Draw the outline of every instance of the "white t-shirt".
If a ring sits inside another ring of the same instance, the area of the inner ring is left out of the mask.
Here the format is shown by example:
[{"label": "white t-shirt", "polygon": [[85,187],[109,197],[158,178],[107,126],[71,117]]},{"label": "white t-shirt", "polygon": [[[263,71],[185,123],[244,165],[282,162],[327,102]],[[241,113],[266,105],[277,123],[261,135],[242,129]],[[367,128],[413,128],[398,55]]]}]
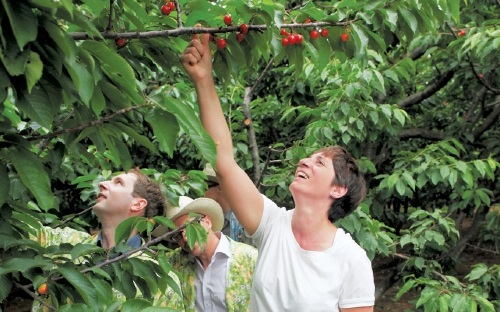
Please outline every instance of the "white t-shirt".
[{"label": "white t-shirt", "polygon": [[250,306],[250,311],[260,312],[267,311],[295,311],[299,312],[310,311],[318,312],[323,311],[337,311],[342,308],[373,306],[375,301],[374,295],[375,290],[371,263],[365,252],[349,235],[339,228],[336,233],[334,242],[330,248],[322,252],[305,250],[301,248],[295,239],[291,227],[293,211],[280,208],[264,195],[264,208],[261,222],[253,237],[259,251],[259,255],[255,269]]}]

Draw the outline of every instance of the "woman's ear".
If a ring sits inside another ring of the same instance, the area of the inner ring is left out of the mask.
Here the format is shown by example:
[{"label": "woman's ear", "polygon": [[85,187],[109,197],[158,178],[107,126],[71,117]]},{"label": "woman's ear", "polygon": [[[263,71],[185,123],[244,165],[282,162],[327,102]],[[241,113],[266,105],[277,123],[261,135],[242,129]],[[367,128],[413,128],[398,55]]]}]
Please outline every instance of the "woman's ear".
[{"label": "woman's ear", "polygon": [[342,197],[346,194],[348,189],[347,188],[345,185],[333,185],[330,194],[331,197],[335,199],[338,199]]}]

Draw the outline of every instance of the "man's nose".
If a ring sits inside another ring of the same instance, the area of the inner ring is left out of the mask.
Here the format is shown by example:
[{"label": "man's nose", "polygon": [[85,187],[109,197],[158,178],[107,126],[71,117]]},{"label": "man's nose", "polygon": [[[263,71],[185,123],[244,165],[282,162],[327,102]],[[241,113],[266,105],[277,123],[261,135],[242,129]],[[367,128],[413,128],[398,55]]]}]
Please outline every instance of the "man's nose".
[{"label": "man's nose", "polygon": [[99,189],[102,190],[107,189],[108,187],[107,185],[109,181],[101,181],[103,182],[99,182]]}]

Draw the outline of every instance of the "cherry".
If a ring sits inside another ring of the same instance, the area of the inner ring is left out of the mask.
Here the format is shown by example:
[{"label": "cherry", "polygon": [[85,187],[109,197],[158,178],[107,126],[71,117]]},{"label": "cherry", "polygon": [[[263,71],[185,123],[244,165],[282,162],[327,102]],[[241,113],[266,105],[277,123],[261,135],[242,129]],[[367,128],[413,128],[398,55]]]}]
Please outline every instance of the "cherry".
[{"label": "cherry", "polygon": [[310,33],[310,38],[313,39],[317,39],[319,36],[319,32],[315,29],[313,29]]},{"label": "cherry", "polygon": [[289,34],[285,29],[281,29],[280,31],[280,35],[285,36],[289,36]]},{"label": "cherry", "polygon": [[240,34],[239,32],[236,36],[236,40],[239,42],[242,42],[243,41],[245,36],[244,34],[240,32]]},{"label": "cherry", "polygon": [[239,29],[240,33],[244,35],[248,33],[249,29],[247,24],[243,23],[239,26]]},{"label": "cherry", "polygon": [[311,19],[310,18],[306,18],[304,22],[306,24],[311,23]]},{"label": "cherry", "polygon": [[174,11],[175,9],[175,3],[171,1],[167,2],[166,4],[171,11]]},{"label": "cherry", "polygon": [[346,42],[349,38],[349,35],[346,33],[342,33],[341,36],[341,40],[342,42]]},{"label": "cherry", "polygon": [[48,285],[45,283],[43,283],[38,286],[37,290],[39,294],[44,295],[48,293]]},{"label": "cherry", "polygon": [[485,76],[481,73],[479,73],[478,76],[479,79],[483,79],[484,77]]},{"label": "cherry", "polygon": [[120,48],[124,47],[127,43],[127,40],[123,38],[116,38],[115,41],[116,46]]},{"label": "cherry", "polygon": [[170,9],[169,5],[166,4],[162,6],[161,9],[161,13],[164,15],[168,15],[170,14],[172,10]]},{"label": "cherry", "polygon": [[467,35],[466,34],[466,33],[465,29],[461,29],[458,33],[457,35],[460,37]]},{"label": "cherry", "polygon": [[287,46],[291,43],[290,42],[288,38],[282,38],[282,46],[286,47]]},{"label": "cherry", "polygon": [[288,36],[289,44],[292,45],[296,44],[297,40],[296,36],[293,34],[292,34]]},{"label": "cherry", "polygon": [[296,43],[297,44],[301,44],[303,40],[303,36],[301,34],[297,34],[295,35]]},{"label": "cherry", "polygon": [[323,37],[327,37],[328,35],[328,30],[326,29],[322,29],[321,32],[321,36]]},{"label": "cherry", "polygon": [[224,38],[221,38],[217,39],[217,48],[220,50],[225,49],[227,44],[225,39]]},{"label": "cherry", "polygon": [[232,18],[230,14],[226,14],[223,19],[225,24],[228,26],[230,26],[232,23]]}]

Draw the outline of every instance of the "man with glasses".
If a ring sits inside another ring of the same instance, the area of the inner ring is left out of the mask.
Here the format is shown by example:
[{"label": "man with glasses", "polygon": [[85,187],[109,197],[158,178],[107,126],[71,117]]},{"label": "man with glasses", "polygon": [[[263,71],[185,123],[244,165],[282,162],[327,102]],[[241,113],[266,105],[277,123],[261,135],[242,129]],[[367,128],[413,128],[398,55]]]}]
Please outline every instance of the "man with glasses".
[{"label": "man with glasses", "polygon": [[[181,279],[182,298],[174,296],[165,304],[169,307],[184,311],[248,311],[254,268],[257,258],[257,250],[252,246],[234,241],[220,232],[224,223],[224,216],[221,206],[215,201],[209,198],[199,198],[194,200],[185,196],[180,196],[178,206],[172,207],[167,205],[166,216],[173,221],[178,228],[190,222],[198,222],[206,230],[207,238],[205,243],[196,242],[191,250],[188,245],[184,228],[169,239],[181,246],[169,254],[169,261],[178,272]],[[169,230],[164,227],[160,227],[151,233],[155,236],[161,236]],[[189,213],[201,215],[197,217]]]}]

